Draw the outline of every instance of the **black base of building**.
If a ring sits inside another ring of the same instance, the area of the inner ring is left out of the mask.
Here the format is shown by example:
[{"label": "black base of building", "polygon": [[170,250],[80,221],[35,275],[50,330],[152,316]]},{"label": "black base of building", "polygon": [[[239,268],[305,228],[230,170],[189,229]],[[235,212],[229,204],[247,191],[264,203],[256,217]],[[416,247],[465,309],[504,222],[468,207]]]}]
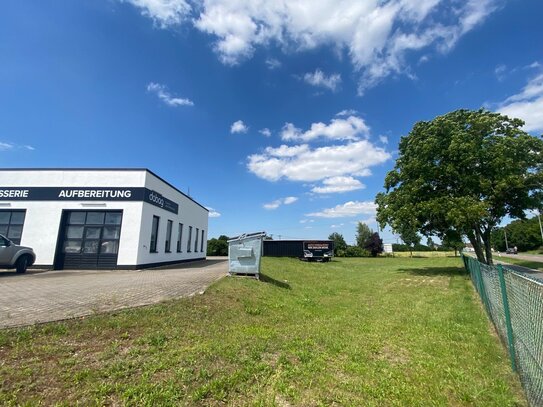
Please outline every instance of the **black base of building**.
[{"label": "black base of building", "polygon": [[[117,265],[109,269],[111,270],[136,270],[154,268],[165,266],[172,266],[178,264],[183,264],[193,262],[206,260],[206,257],[201,257],[203,258],[188,259],[172,261],[162,262],[149,263],[136,265]],[[28,268],[30,270],[53,270],[54,266],[52,265],[33,265]],[[104,269],[89,268],[91,269],[75,269],[83,271],[102,270]]]}]

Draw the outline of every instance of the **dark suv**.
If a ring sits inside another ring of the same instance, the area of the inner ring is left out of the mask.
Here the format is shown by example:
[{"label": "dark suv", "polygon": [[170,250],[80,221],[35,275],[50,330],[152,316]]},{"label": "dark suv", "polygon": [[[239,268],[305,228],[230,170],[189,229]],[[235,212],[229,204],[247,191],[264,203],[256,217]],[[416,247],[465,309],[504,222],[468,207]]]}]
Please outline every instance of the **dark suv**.
[{"label": "dark suv", "polygon": [[0,235],[0,268],[15,268],[17,273],[25,273],[28,266],[34,264],[36,257],[32,248],[21,246],[14,243],[2,235]]}]

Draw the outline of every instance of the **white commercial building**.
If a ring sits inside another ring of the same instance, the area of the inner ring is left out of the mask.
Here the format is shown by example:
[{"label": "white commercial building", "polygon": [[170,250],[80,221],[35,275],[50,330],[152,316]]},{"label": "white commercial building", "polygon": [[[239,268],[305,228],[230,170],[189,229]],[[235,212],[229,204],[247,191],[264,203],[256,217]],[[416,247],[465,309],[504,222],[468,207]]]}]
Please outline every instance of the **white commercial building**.
[{"label": "white commercial building", "polygon": [[135,269],[204,259],[206,255],[208,223],[208,210],[191,198],[147,169],[1,169],[0,174],[0,233],[16,243],[33,248],[36,254],[35,267],[62,269]]}]

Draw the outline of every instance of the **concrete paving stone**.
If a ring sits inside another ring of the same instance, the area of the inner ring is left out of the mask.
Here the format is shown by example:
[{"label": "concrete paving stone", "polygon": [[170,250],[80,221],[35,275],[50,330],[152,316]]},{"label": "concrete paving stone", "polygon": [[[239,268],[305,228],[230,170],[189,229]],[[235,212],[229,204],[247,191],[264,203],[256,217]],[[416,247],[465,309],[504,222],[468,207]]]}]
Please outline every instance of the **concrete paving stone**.
[{"label": "concrete paving stone", "polygon": [[173,268],[163,268],[132,271],[119,270],[95,271],[80,271],[68,270],[31,273],[20,275],[8,272],[0,272],[0,328],[29,325],[39,322],[47,322],[89,315],[126,308],[157,303],[166,300],[190,296],[203,291],[211,284],[227,274],[228,262],[223,258],[184,264]]}]

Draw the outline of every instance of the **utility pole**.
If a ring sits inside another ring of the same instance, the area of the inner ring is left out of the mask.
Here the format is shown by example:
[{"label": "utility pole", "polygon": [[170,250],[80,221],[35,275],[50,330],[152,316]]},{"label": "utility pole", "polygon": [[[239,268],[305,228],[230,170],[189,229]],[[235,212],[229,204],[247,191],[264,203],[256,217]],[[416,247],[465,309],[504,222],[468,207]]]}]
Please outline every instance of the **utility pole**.
[{"label": "utility pole", "polygon": [[505,239],[506,249],[507,250],[509,249],[508,244],[506,230],[505,226],[504,229],[504,235]]},{"label": "utility pole", "polygon": [[540,230],[542,241],[543,243],[543,228],[541,218],[541,213],[539,209],[538,210],[537,214],[539,222]]}]

